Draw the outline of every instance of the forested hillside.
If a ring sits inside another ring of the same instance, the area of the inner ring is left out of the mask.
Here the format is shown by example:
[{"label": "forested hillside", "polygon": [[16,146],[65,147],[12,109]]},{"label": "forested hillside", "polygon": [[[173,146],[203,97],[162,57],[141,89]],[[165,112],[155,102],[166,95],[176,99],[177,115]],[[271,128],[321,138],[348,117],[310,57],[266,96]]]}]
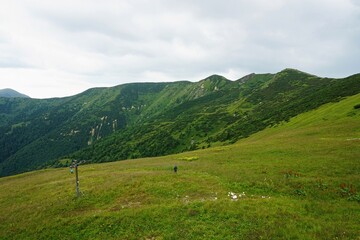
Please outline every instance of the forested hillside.
[{"label": "forested hillside", "polygon": [[10,175],[50,165],[64,165],[67,161],[57,161],[66,158],[84,159],[90,162],[102,162],[133,158],[162,155],[232,143],[270,126],[277,124],[299,114],[316,108],[326,103],[337,101],[346,96],[350,96],[360,92],[360,74],[341,79],[322,78],[291,69],[286,69],[276,74],[252,74],[236,81],[230,81],[221,76],[214,75],[195,83],[190,82],[156,83],[139,83],[119,85],[115,87],[91,89],[72,97],[40,100],[36,99],[0,98],[0,176]]}]

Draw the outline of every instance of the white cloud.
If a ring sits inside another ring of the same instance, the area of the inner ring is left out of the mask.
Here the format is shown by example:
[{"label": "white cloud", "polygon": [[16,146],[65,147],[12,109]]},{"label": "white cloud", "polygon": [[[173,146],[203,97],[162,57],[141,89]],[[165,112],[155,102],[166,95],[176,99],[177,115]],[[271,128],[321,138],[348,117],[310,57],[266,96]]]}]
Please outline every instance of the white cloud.
[{"label": "white cloud", "polygon": [[292,67],[322,76],[335,77],[342,77],[359,72],[360,6],[356,1],[344,0],[321,0],[317,1],[277,0],[272,1],[260,0],[192,1],[158,0],[148,1],[144,0],[124,1],[71,0],[53,1],[16,0],[3,3],[0,9],[0,88],[12,87],[34,97],[45,97],[69,95],[80,92],[90,87],[115,85],[127,82],[190,80],[199,80],[211,74],[221,74],[231,79],[237,79],[248,73],[276,72],[287,67]]}]

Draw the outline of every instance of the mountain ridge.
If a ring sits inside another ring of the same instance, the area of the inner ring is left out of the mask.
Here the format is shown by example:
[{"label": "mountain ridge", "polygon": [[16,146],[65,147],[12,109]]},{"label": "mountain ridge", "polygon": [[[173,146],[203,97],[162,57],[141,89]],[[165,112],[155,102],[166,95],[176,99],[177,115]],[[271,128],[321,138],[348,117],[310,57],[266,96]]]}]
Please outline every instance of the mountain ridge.
[{"label": "mountain ridge", "polygon": [[12,99],[0,98],[0,145],[3,150],[0,154],[0,177],[51,165],[62,166],[61,158],[87,159],[91,162],[103,162],[142,157],[157,156],[233,143],[265,128],[277,124],[301,113],[317,108],[323,104],[356,94],[360,91],[360,74],[341,79],[320,78],[297,70],[286,69],[276,74],[251,74],[236,81],[231,81],[219,75],[213,75],[198,82],[183,81],[167,83],[130,83],[107,88],[93,88],[76,95],[64,98],[42,99]]}]

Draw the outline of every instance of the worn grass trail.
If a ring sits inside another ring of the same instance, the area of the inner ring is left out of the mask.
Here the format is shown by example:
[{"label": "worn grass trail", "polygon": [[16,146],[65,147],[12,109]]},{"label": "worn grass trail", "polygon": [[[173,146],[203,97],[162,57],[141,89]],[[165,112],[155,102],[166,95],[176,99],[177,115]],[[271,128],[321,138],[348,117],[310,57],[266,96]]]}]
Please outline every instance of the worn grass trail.
[{"label": "worn grass trail", "polygon": [[[360,211],[360,111],[352,107],[360,103],[360,94],[336,103],[327,104],[316,110],[295,117],[289,122],[263,131],[232,145],[162,157],[79,166],[81,197],[75,198],[75,176],[69,173],[69,169],[48,169],[0,179],[0,239],[360,239]],[[174,175],[172,168],[175,163],[179,168],[178,173]],[[233,192],[237,198],[230,197],[228,192]]]}]

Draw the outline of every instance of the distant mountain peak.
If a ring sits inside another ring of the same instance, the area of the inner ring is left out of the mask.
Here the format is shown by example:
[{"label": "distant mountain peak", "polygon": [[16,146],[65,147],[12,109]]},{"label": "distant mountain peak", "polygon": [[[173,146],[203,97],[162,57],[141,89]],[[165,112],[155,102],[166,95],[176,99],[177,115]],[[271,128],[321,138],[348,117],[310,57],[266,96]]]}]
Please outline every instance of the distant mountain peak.
[{"label": "distant mountain peak", "polygon": [[0,97],[11,98],[30,98],[30,97],[24,94],[18,92],[12,89],[8,88],[4,89],[0,89]]},{"label": "distant mountain peak", "polygon": [[279,72],[282,73],[290,73],[303,74],[311,76],[317,76],[303,71],[297,70],[299,69],[290,68],[286,68],[281,71]]},{"label": "distant mountain peak", "polygon": [[209,91],[217,91],[224,88],[226,86],[230,83],[233,82],[228,79],[220,75],[218,75],[214,74],[196,83],[200,85],[201,89]]},{"label": "distant mountain peak", "polygon": [[220,75],[214,74],[212,75],[211,75],[204,79],[199,82],[206,81],[220,81],[218,80],[222,81],[224,80],[227,81],[231,81],[226,78]]}]

